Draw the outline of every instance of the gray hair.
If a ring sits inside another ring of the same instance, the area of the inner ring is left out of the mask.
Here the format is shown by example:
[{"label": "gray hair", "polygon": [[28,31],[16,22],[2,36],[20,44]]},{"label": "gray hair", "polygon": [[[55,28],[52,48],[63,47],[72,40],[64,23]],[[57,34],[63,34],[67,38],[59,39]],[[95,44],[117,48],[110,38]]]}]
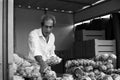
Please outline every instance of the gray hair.
[{"label": "gray hair", "polygon": [[53,27],[56,23],[56,19],[55,16],[48,14],[46,14],[42,16],[41,19],[41,25],[43,26],[45,21],[47,20],[51,20],[49,19],[53,20]]}]

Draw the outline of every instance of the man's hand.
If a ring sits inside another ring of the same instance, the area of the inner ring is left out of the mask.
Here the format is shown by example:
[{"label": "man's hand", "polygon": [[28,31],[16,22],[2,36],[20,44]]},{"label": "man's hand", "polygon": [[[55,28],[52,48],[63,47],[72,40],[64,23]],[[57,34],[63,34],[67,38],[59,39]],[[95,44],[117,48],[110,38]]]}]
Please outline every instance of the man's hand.
[{"label": "man's hand", "polygon": [[51,56],[53,57],[49,57],[51,58],[49,59],[45,62],[49,65],[54,65],[60,63],[62,59],[56,56],[57,57]]}]

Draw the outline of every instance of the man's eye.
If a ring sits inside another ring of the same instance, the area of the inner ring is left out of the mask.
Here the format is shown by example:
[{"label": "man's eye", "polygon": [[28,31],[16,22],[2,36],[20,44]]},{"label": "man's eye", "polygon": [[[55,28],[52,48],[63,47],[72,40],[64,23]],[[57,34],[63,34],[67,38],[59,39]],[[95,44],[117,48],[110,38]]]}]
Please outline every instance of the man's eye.
[{"label": "man's eye", "polygon": [[49,26],[49,28],[52,28],[54,26]]},{"label": "man's eye", "polygon": [[46,28],[52,28],[54,26],[46,26]]}]

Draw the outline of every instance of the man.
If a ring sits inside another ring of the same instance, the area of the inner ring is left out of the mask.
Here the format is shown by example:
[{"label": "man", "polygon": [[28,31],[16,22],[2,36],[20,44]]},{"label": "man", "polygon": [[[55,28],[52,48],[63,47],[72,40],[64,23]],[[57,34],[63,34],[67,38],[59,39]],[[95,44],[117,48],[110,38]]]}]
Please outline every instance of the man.
[{"label": "man", "polygon": [[61,62],[61,57],[60,59],[57,55],[56,56],[54,52],[55,48],[54,41],[55,43],[55,38],[53,33],[52,32],[53,29],[56,23],[56,20],[54,16],[47,14],[43,16],[42,15],[41,23],[41,27],[38,29],[34,29],[34,30],[30,32],[29,37],[29,49],[30,47],[29,58],[31,58],[33,60],[37,61],[40,66],[40,72],[43,73],[47,72],[49,71],[46,71],[50,69],[49,65],[52,64],[57,64]]}]

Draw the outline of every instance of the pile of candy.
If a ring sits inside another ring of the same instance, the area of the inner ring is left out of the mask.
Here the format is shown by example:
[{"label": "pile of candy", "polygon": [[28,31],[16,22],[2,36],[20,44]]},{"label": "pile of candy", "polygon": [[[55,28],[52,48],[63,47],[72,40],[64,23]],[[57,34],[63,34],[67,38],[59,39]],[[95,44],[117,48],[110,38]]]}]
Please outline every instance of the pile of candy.
[{"label": "pile of candy", "polygon": [[120,69],[115,69],[114,62],[115,64],[116,59],[116,55],[112,54],[106,54],[108,53],[104,54],[98,55],[91,59],[82,59],[68,60],[65,65],[66,69],[66,73],[72,74],[75,80],[120,80]]}]

